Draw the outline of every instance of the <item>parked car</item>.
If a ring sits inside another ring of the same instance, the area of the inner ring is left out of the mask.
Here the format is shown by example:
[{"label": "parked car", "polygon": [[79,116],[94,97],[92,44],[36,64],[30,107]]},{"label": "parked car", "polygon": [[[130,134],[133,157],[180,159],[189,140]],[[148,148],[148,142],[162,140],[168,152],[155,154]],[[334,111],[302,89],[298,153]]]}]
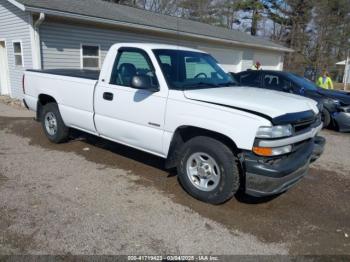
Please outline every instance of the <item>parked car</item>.
[{"label": "parked car", "polygon": [[263,88],[272,90],[285,92],[303,96],[316,100],[323,105],[322,116],[322,120],[324,123],[324,128],[332,125],[339,129],[339,131],[346,132],[350,131],[350,93],[342,91],[332,90],[328,90],[320,88],[314,83],[305,78],[293,73],[288,72],[264,70],[256,71],[248,70],[237,74],[231,73],[234,78],[239,84],[247,86]]},{"label": "parked car", "polygon": [[177,167],[179,180],[188,193],[196,198],[214,204],[221,203],[231,198],[241,186],[247,194],[258,196],[277,194],[285,191],[306,175],[310,162],[315,161],[322,153],[326,140],[317,135],[323,126],[316,102],[310,99],[254,88],[234,87],[231,77],[224,72],[211,55],[200,51],[183,47],[167,45],[134,43],[132,44],[117,44],[111,47],[105,59],[101,72],[74,70],[60,70],[26,71],[23,79],[24,102],[30,109],[36,111],[36,116],[49,140],[55,143],[60,143],[68,140],[70,128],[79,129],[103,138],[136,148],[164,158],[167,168]]}]

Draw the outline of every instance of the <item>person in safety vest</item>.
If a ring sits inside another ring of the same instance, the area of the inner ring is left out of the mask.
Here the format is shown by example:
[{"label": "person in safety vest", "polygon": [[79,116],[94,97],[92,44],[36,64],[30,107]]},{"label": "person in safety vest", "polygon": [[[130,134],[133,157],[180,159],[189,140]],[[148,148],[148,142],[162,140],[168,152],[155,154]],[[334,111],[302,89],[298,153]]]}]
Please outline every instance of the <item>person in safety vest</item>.
[{"label": "person in safety vest", "polygon": [[251,69],[254,70],[262,70],[261,65],[262,64],[258,61],[256,61],[255,64],[252,65]]},{"label": "person in safety vest", "polygon": [[316,82],[316,85],[322,88],[327,89],[333,89],[333,83],[331,78],[328,72],[324,70],[322,74],[323,75],[319,77]]}]

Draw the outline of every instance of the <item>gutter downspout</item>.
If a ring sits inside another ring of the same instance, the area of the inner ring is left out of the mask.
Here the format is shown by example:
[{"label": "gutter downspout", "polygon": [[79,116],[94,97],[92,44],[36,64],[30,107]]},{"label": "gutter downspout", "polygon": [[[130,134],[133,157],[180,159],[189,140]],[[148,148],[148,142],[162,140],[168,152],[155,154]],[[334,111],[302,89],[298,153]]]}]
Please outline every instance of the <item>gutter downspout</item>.
[{"label": "gutter downspout", "polygon": [[41,49],[41,46],[39,30],[40,25],[44,22],[45,18],[45,14],[44,13],[40,13],[38,20],[34,23],[33,27],[34,31],[34,42],[35,48],[34,46],[35,54],[35,61],[34,65],[35,69],[42,69]]}]

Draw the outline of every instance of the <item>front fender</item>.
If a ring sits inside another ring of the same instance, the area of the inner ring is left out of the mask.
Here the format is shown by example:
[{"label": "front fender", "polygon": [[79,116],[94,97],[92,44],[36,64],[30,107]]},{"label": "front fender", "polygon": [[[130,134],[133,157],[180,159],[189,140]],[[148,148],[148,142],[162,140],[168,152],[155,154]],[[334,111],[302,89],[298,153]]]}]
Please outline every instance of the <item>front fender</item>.
[{"label": "front fender", "polygon": [[236,144],[239,149],[250,150],[252,149],[256,134],[257,131],[260,126],[270,126],[271,122],[263,117],[255,115],[254,114],[220,106],[206,104],[199,102],[189,102],[185,101],[169,100],[168,103],[168,108],[165,121],[165,130],[164,149],[167,155],[172,138],[176,129],[182,126],[191,126],[204,129],[221,134],[228,137]]}]

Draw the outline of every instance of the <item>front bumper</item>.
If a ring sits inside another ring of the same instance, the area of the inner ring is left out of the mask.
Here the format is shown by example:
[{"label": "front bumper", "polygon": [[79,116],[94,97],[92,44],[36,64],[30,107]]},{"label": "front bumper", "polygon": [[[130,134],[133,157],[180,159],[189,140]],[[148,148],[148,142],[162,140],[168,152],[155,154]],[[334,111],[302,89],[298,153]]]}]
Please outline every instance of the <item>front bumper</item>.
[{"label": "front bumper", "polygon": [[350,132],[350,112],[337,112],[332,115],[335,122],[336,122],[340,132]]},{"label": "front bumper", "polygon": [[246,153],[244,157],[244,164],[246,172],[245,191],[248,195],[257,196],[257,197],[278,194],[287,190],[298,182],[303,177],[307,174],[310,163],[319,158],[323,152],[325,143],[325,139],[318,136],[308,141],[296,151],[284,157],[276,159],[265,160],[256,156],[252,153]]}]

